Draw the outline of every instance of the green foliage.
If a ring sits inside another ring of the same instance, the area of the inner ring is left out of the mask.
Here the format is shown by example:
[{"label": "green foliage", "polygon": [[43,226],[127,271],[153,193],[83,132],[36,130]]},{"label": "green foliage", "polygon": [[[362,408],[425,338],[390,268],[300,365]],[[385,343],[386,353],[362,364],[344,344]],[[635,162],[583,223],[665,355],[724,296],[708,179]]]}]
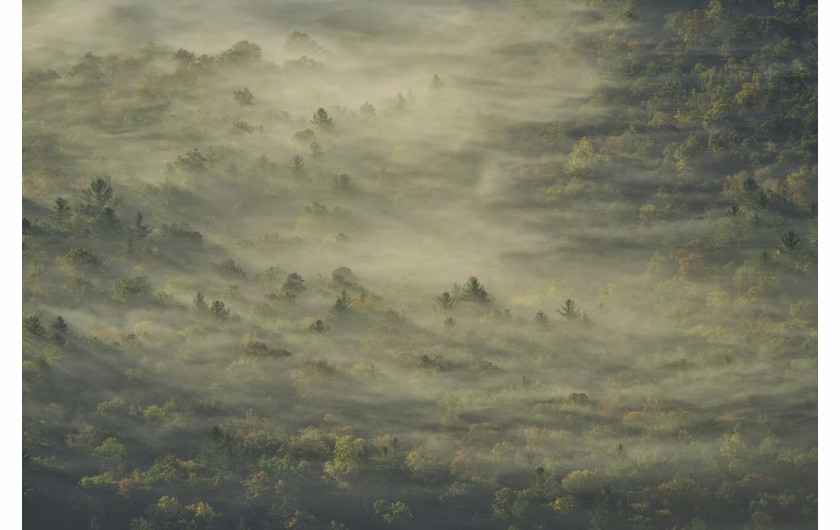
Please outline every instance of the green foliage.
[{"label": "green foliage", "polygon": [[309,330],[313,333],[318,335],[322,335],[327,333],[331,328],[323,322],[324,321],[320,320],[316,320],[309,325]]},{"label": "green foliage", "polygon": [[271,348],[265,343],[257,341],[249,341],[242,347],[243,355],[260,358],[278,358],[291,356],[290,352],[281,348]]},{"label": "green foliage", "polygon": [[313,141],[310,145],[310,157],[317,160],[323,156],[323,149],[320,143]]},{"label": "green foliage", "polygon": [[382,518],[387,524],[395,526],[406,526],[414,520],[413,515],[408,505],[401,501],[389,503],[383,499],[379,499],[373,503],[374,512]]},{"label": "green foliage", "polygon": [[67,334],[69,332],[69,328],[64,318],[59,314],[56,318],[51,321],[50,326],[53,331],[57,333],[63,334]]},{"label": "green foliage", "polygon": [[188,174],[198,175],[206,172],[209,159],[203,155],[198,149],[192,149],[183,155],[178,155],[175,161],[170,164],[172,168]]},{"label": "green foliage", "polygon": [[798,234],[791,230],[787,233],[781,236],[781,244],[778,248],[779,251],[785,254],[793,254],[798,252],[803,248]]},{"label": "green foliage", "polygon": [[253,102],[254,96],[246,86],[245,88],[241,89],[235,89],[233,92],[233,98],[239,105],[244,106],[250,106],[254,104]]},{"label": "green foliage", "polygon": [[284,292],[293,293],[300,293],[306,290],[304,283],[304,279],[297,273],[293,271],[286,279],[282,288]]},{"label": "green foliage", "polygon": [[560,309],[557,309],[557,311],[562,317],[568,321],[572,321],[576,320],[581,317],[581,312],[575,303],[575,302],[568,298]]},{"label": "green foliage", "polygon": [[324,132],[329,132],[333,130],[334,126],[333,120],[329,116],[326,110],[322,108],[318,108],[313,114],[312,118],[311,123],[319,127],[320,130]]},{"label": "green foliage", "polygon": [[312,54],[319,51],[319,47],[315,41],[306,33],[295,30],[287,38],[284,46],[286,50],[297,53],[307,53]]},{"label": "green foliage", "polygon": [[546,314],[541,310],[536,313],[534,320],[537,324],[543,325],[548,324],[549,320]]},{"label": "green foliage", "polygon": [[99,258],[91,251],[84,248],[72,248],[69,252],[62,257],[62,261],[73,268],[79,270],[94,270],[99,264]]},{"label": "green foliage", "polygon": [[330,309],[331,312],[335,314],[341,314],[346,312],[350,309],[351,305],[351,300],[346,290],[343,288],[339,296],[338,296]]},{"label": "green foliage", "polygon": [[333,181],[332,186],[333,190],[338,193],[346,193],[352,191],[353,187],[353,183],[351,178],[346,174],[342,174],[333,177]]},{"label": "green foliage", "polygon": [[228,320],[230,317],[230,309],[226,309],[225,305],[222,301],[218,300],[214,300],[209,308],[209,314],[213,319],[221,321]]},{"label": "green foliage", "polygon": [[448,292],[445,291],[437,297],[436,302],[436,306],[440,309],[446,311],[450,309],[454,306],[455,300],[453,296]]},{"label": "green foliage", "polygon": [[337,479],[351,475],[356,473],[360,470],[363,463],[365,452],[365,441],[360,438],[355,438],[351,435],[347,435],[337,437],[335,443],[335,447],[332,460],[328,461],[324,464],[324,469],[325,473]]},{"label": "green foliage", "polygon": [[82,192],[82,197],[86,205],[97,210],[101,210],[107,206],[111,201],[113,197],[113,190],[108,181],[111,178],[107,176],[97,177],[90,182],[89,187]]},{"label": "green foliage", "polygon": [[115,281],[112,287],[112,297],[115,301],[124,302],[136,301],[141,299],[148,294],[149,286],[145,277],[131,277],[121,278]]},{"label": "green foliage", "polygon": [[53,224],[55,230],[62,232],[66,231],[72,214],[71,209],[69,205],[69,201],[63,197],[56,198],[50,215],[50,219]]},{"label": "green foliage", "polygon": [[217,262],[211,263],[210,267],[212,271],[221,276],[231,278],[244,278],[246,275],[244,271],[240,268],[232,258],[226,258]]},{"label": "green foliage", "polygon": [[293,155],[289,160],[289,169],[293,177],[298,178],[302,178],[306,176],[307,172],[305,165],[305,162],[303,157],[299,155]]},{"label": "green foliage", "polygon": [[46,328],[41,324],[39,317],[35,316],[31,316],[29,317],[25,317],[23,321],[23,326],[25,331],[30,334],[37,337],[42,337],[46,336],[47,332]]},{"label": "green foliage", "polygon": [[489,296],[487,292],[476,277],[470,277],[467,282],[461,290],[460,295],[460,300],[467,302],[485,304],[490,302]]},{"label": "green foliage", "polygon": [[257,44],[244,40],[237,42],[219,55],[219,60],[223,62],[234,64],[242,64],[255,63],[259,61],[261,57],[261,49]]}]

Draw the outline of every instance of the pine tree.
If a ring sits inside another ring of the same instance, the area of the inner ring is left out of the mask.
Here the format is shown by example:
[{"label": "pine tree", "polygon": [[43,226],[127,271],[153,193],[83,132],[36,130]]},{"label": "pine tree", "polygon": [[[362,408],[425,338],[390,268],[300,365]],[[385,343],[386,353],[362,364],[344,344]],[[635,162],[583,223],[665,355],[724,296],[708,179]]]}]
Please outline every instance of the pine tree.
[{"label": "pine tree", "polygon": [[800,237],[792,230],[781,237],[781,244],[778,248],[779,251],[786,254],[792,254],[800,251],[802,248]]},{"label": "pine tree", "polygon": [[332,130],[334,126],[333,120],[328,115],[327,111],[323,108],[318,108],[318,110],[314,112],[311,123],[318,126],[322,131],[328,132]]},{"label": "pine tree", "polygon": [[221,301],[217,300],[214,300],[210,307],[210,313],[212,317],[218,320],[227,320],[229,317],[230,310],[225,308],[225,304]]},{"label": "pine tree", "polygon": [[198,292],[196,296],[193,299],[193,307],[199,314],[203,314],[207,313],[209,309],[204,296],[201,292]]},{"label": "pine tree", "polygon": [[113,197],[113,190],[110,184],[103,177],[99,177],[91,181],[89,188],[83,191],[82,196],[86,204],[98,210],[102,210]]},{"label": "pine tree", "polygon": [[463,288],[460,296],[461,300],[469,302],[485,303],[489,303],[489,295],[476,277],[470,277],[466,284]]},{"label": "pine tree", "polygon": [[289,168],[292,175],[296,178],[301,178],[307,175],[307,171],[305,166],[305,162],[303,157],[299,155],[293,155],[289,160]]},{"label": "pine tree", "polygon": [[57,333],[64,334],[68,333],[68,326],[64,318],[59,315],[50,323],[50,327]]},{"label": "pine tree", "polygon": [[333,305],[331,309],[332,313],[342,313],[349,310],[351,302],[346,290],[342,290],[340,296],[336,298],[336,300]]},{"label": "pine tree", "polygon": [[307,289],[304,284],[304,279],[297,273],[293,271],[287,278],[282,288],[283,292],[295,293],[299,293]]},{"label": "pine tree", "polygon": [[63,197],[59,197],[55,199],[54,205],[50,214],[50,218],[54,224],[56,229],[63,232],[67,227],[67,223],[69,222],[71,211],[68,200]]},{"label": "pine tree", "polygon": [[445,311],[451,309],[454,305],[455,299],[450,293],[445,291],[441,295],[437,297],[436,302],[437,307]]},{"label": "pine tree", "polygon": [[567,320],[572,321],[577,320],[581,315],[581,311],[571,299],[567,299],[564,304],[562,308],[556,311]]},{"label": "pine tree", "polygon": [[310,145],[310,157],[317,160],[323,155],[323,150],[321,144],[314,140]]},{"label": "pine tree", "polygon": [[330,328],[323,321],[319,319],[309,325],[309,329],[311,333],[318,334],[324,334],[328,332]]},{"label": "pine tree", "polygon": [[47,331],[45,327],[41,324],[40,319],[36,316],[32,316],[24,319],[23,324],[26,331],[35,336],[42,337],[46,335]]}]

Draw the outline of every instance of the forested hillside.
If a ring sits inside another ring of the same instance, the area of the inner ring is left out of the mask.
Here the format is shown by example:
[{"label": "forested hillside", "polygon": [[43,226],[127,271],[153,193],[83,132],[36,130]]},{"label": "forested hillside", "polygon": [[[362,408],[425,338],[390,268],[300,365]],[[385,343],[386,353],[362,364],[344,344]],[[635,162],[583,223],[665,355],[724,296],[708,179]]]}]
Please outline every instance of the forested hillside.
[{"label": "forested hillside", "polygon": [[551,0],[424,2],[362,0],[289,3],[114,3],[106,7],[45,0],[24,3],[22,222],[23,527],[31,529],[500,529],[816,529],[817,523],[817,2],[808,0]]}]

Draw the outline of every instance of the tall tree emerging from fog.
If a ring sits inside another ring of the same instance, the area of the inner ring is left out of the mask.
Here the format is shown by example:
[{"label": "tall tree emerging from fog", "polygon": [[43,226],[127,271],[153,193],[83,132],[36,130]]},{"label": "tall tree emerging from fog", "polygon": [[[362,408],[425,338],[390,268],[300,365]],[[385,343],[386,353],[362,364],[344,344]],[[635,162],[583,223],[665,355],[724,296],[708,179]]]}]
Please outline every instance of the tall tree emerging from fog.
[{"label": "tall tree emerging from fog", "polygon": [[462,289],[460,295],[460,299],[467,302],[483,303],[489,303],[489,296],[483,285],[479,281],[476,277],[470,277]]},{"label": "tall tree emerging from fog", "polygon": [[333,130],[334,124],[332,118],[330,118],[327,112],[324,108],[318,108],[313,114],[312,118],[311,123],[318,126],[321,131],[325,132],[329,132]]}]

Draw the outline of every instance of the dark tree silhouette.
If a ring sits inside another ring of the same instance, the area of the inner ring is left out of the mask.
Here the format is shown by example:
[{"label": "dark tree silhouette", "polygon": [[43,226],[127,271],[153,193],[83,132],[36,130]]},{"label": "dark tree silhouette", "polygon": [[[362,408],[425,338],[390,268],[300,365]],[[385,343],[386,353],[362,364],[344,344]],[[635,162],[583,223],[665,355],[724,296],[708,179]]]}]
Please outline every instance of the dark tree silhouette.
[{"label": "dark tree silhouette", "polygon": [[581,315],[581,311],[571,299],[567,299],[561,308],[556,311],[568,321],[573,321],[578,319]]},{"label": "dark tree silhouette", "polygon": [[476,277],[470,277],[461,291],[460,299],[467,302],[484,303],[489,303],[489,295]]},{"label": "dark tree silhouette", "polygon": [[445,291],[437,297],[436,302],[437,307],[443,310],[448,310],[454,306],[455,299],[450,293]]},{"label": "dark tree silhouette", "polygon": [[333,120],[328,115],[327,111],[323,108],[318,108],[313,114],[311,123],[318,126],[322,131],[328,132],[332,130],[334,126]]}]

